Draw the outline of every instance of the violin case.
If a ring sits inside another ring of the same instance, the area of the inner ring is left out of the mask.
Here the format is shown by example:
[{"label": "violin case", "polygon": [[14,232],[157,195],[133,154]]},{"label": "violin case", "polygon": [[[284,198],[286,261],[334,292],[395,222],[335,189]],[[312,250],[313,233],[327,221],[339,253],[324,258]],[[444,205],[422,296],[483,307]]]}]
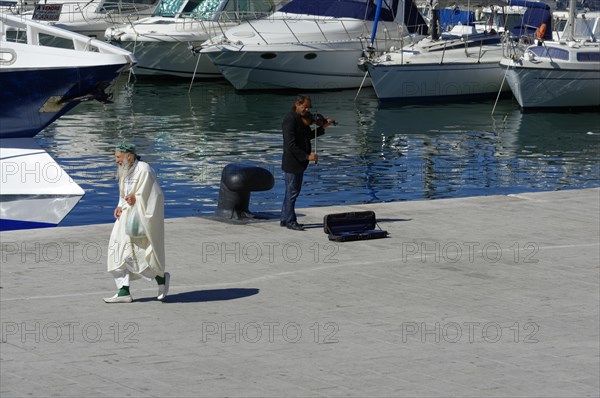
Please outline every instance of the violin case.
[{"label": "violin case", "polygon": [[325,215],[323,223],[324,231],[328,236],[329,240],[339,242],[374,239],[379,238],[384,238],[388,236],[388,232],[380,229],[377,223],[374,211],[360,211],[358,212],[351,212],[331,214]]}]

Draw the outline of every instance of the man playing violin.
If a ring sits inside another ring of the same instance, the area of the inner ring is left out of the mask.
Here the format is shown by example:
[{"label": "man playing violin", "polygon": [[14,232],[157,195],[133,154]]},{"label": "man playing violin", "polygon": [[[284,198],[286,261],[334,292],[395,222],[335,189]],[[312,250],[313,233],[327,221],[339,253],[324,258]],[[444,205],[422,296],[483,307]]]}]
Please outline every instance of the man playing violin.
[{"label": "man playing violin", "polygon": [[[304,173],[310,161],[318,162],[318,155],[312,152],[311,140],[325,133],[324,129],[335,122],[330,118],[316,118],[310,113],[311,101],[309,97],[300,94],[295,100],[290,112],[286,114],[282,122],[283,138],[283,146],[282,169],[285,175],[285,195],[281,211],[280,226],[293,230],[304,230],[304,226],[298,223],[295,211],[295,204],[301,190]],[[317,125],[316,131],[310,128],[313,123]]]}]

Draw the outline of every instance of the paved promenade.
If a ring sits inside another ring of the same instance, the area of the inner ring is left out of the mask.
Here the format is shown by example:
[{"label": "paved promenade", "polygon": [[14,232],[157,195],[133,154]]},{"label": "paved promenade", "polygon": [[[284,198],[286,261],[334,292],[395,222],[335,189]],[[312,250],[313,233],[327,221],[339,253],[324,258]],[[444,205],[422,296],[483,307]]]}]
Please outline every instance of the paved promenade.
[{"label": "paved promenade", "polygon": [[[598,397],[600,393],[600,308],[600,188],[500,196],[301,209],[301,221],[311,227],[302,232],[286,230],[275,220],[238,225],[205,218],[183,218],[166,220],[167,268],[172,274],[170,296],[163,302],[156,301],[157,285],[143,280],[132,282],[133,304],[105,304],[102,299],[117,291],[105,265],[111,224],[1,233],[0,304],[2,339],[0,346],[0,397],[309,397],[338,396],[409,397]],[[346,243],[330,243],[321,226],[324,214],[374,209],[381,228],[390,231],[390,238]]]}]

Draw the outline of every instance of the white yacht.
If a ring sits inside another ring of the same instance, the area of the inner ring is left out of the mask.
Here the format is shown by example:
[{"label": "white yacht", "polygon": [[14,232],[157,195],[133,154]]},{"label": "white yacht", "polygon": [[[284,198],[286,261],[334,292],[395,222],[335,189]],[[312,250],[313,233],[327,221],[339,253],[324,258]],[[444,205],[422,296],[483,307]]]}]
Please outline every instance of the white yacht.
[{"label": "white yacht", "polygon": [[469,100],[497,94],[501,86],[504,71],[498,66],[503,51],[500,34],[492,31],[478,32],[473,25],[457,25],[439,38],[428,37],[408,47],[387,52],[379,56],[360,60],[368,70],[377,96],[380,101],[416,101],[423,102],[430,101]]},{"label": "white yacht", "polygon": [[221,74],[206,56],[200,57],[195,50],[200,48],[201,44],[210,38],[221,33],[247,19],[256,19],[273,13],[282,0],[251,0],[242,2],[235,0],[163,0],[155,15],[130,24],[109,28],[105,31],[105,39],[135,53],[138,62],[133,71],[136,75],[169,76],[208,79],[222,78]]},{"label": "white yacht", "polygon": [[103,39],[104,33],[108,27],[125,23],[132,23],[139,19],[151,16],[161,0],[42,0],[28,3],[28,10],[20,14],[37,22],[46,23],[53,26],[91,37]]},{"label": "white yacht", "polygon": [[[551,38],[551,26],[552,16],[548,4],[510,0],[510,14],[504,10],[499,15],[514,15],[515,7],[522,10],[521,20],[510,22],[510,19],[494,19],[490,13],[489,23],[482,23],[475,10],[454,7],[435,10],[434,26],[433,35],[413,44],[390,51],[376,57],[363,58],[358,62],[368,69],[376,94],[380,101],[414,102],[445,101],[470,101],[497,96],[499,92],[510,92],[509,86],[503,85],[504,71],[499,65],[504,49],[502,41],[509,40],[508,31],[515,31],[517,35],[522,35],[525,30],[535,30],[544,23],[549,29],[543,34]],[[503,7],[502,2],[494,7]]]},{"label": "white yacht", "polygon": [[499,62],[506,74],[506,81],[518,103],[522,109],[545,108],[600,108],[600,40],[600,16],[597,12],[575,14],[575,0],[571,0],[570,15],[564,31],[559,41],[546,40],[538,38],[532,43],[508,47],[507,55]]},{"label": "white yacht", "polygon": [[[423,35],[426,31],[426,24],[414,3],[397,0],[384,1],[378,12],[375,2],[371,0],[293,0],[271,16],[253,21],[247,21],[206,42],[200,53],[207,56],[237,90],[258,89],[294,89],[311,90],[355,88],[361,86],[366,74],[357,67],[356,62],[364,50],[383,51],[398,45],[410,35]],[[374,32],[374,20],[379,20],[378,29]],[[371,84],[367,79],[365,85]]]}]

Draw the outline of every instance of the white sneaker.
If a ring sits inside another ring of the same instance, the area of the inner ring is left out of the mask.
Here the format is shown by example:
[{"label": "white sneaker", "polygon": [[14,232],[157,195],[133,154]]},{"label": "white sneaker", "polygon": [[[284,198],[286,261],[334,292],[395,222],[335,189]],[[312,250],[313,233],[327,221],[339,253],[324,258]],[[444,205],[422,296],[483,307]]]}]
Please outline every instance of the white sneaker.
[{"label": "white sneaker", "polygon": [[133,300],[131,295],[123,296],[118,296],[118,294],[115,294],[115,295],[109,298],[104,298],[105,303],[131,303]]},{"label": "white sneaker", "polygon": [[167,271],[164,274],[165,283],[161,285],[157,285],[159,286],[158,293],[158,297],[157,295],[158,300],[163,300],[168,294],[169,287],[170,275]]}]

